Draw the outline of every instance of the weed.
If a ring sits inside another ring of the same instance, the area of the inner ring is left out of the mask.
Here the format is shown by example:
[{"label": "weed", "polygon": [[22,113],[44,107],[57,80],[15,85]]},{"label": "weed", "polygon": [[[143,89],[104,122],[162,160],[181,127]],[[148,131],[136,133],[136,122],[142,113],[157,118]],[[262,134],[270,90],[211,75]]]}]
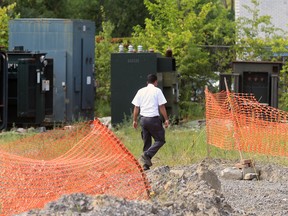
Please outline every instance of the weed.
[{"label": "weed", "polygon": [[[153,159],[153,164],[157,166],[161,166],[165,165],[172,166],[188,165],[202,160],[208,157],[219,159],[239,161],[241,159],[238,150],[229,150],[221,149],[211,145],[207,145],[205,128],[198,130],[194,130],[190,128],[185,128],[178,126],[174,126],[166,129],[166,142]],[[136,129],[132,128],[132,123],[123,125],[115,131],[116,134],[133,155],[137,158],[139,158],[143,150],[143,144],[140,133],[141,133],[141,128]],[[251,159],[263,163],[269,162],[288,166],[287,158],[269,156],[246,152],[242,152],[243,158],[247,159]]]}]

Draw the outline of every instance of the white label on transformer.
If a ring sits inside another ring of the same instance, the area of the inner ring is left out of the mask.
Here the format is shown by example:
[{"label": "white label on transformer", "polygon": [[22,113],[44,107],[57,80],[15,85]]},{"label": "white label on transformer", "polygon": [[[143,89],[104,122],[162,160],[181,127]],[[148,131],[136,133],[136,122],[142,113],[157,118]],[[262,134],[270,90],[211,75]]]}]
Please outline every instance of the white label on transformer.
[{"label": "white label on transformer", "polygon": [[50,81],[48,80],[42,80],[42,91],[49,91],[50,89]]},{"label": "white label on transformer", "polygon": [[87,85],[90,85],[91,83],[91,76],[87,76],[87,80],[86,81]]},{"label": "white label on transformer", "polygon": [[37,72],[37,83],[40,84],[40,72]]}]

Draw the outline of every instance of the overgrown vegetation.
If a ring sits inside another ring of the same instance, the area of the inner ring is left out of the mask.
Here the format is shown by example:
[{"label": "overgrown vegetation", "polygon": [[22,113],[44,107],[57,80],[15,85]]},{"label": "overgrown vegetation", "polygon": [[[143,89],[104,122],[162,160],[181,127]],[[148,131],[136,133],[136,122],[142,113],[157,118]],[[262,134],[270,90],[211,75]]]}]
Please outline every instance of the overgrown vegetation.
[{"label": "overgrown vegetation", "polygon": [[[189,164],[201,161],[208,157],[219,159],[236,161],[237,164],[241,158],[238,151],[224,150],[207,144],[205,126],[199,126],[198,121],[190,121],[190,122],[177,125],[173,125],[166,129],[166,143],[159,151],[153,159],[154,167],[166,165],[173,166],[189,165]],[[141,133],[141,128],[135,129],[132,126],[132,119],[127,118],[124,123],[112,129],[112,130],[132,154],[138,159],[142,153],[143,149],[143,144],[140,133]],[[32,143],[27,143],[22,145],[16,142],[31,136],[35,135],[35,132],[23,133],[11,132],[0,133],[0,149],[16,154],[25,155],[25,152],[36,152],[40,150],[43,150],[41,145],[34,145],[38,142]],[[261,155],[254,153],[246,153],[242,152],[243,158],[252,160],[263,163],[273,163],[288,166],[287,158],[283,157],[277,157]],[[56,152],[63,154],[69,146],[62,145],[64,149],[60,148]],[[46,142],[53,142],[53,137],[50,137]],[[69,147],[71,147],[78,142],[75,138],[75,143]],[[61,137],[64,134],[60,133]]]},{"label": "overgrown vegetation", "polygon": [[[208,157],[227,160],[234,160],[237,164],[240,159],[240,155],[238,151],[229,151],[217,148],[206,143],[206,132],[205,127],[201,128],[198,131],[189,125],[175,126],[177,125],[166,128],[166,143],[159,151],[153,159],[154,166],[164,166],[162,165],[175,166],[186,165],[203,160]],[[137,158],[139,158],[142,152],[143,145],[140,133],[140,129],[135,130],[132,126],[132,122],[127,121],[122,125],[115,132],[132,154]],[[244,159],[251,159],[257,162],[281,164],[287,166],[288,164],[287,158],[261,155],[253,153],[246,153],[242,152]],[[197,125],[197,122],[193,123]]]},{"label": "overgrown vegetation", "polygon": [[9,20],[16,18],[20,17],[18,16],[20,15],[16,14],[14,10],[16,6],[16,3],[6,6],[2,7],[0,7],[0,47],[3,47],[7,49],[8,45],[8,26]]},{"label": "overgrown vegetation", "polygon": [[110,59],[111,53],[116,52],[117,48],[118,48],[117,44],[110,43],[112,38],[111,36],[114,26],[111,22],[107,21],[102,24],[103,29],[100,33],[101,40],[96,44],[95,51],[96,56],[95,60],[96,78],[97,83],[96,84],[96,116],[111,116],[110,104],[111,90],[110,92],[111,85],[111,81],[110,83],[111,77],[110,72],[111,68]]},{"label": "overgrown vegetation", "polygon": [[13,131],[8,132],[0,133],[0,145],[2,145],[8,142],[12,142],[29,136],[33,136],[35,134],[33,133],[24,133],[24,134]]}]

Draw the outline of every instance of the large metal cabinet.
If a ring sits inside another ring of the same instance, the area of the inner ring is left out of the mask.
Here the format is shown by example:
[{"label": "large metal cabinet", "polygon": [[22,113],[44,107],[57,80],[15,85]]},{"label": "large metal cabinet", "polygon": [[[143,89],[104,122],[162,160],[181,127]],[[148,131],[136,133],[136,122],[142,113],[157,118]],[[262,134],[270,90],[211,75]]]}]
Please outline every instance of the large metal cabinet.
[{"label": "large metal cabinet", "polygon": [[7,98],[8,112],[8,119],[7,121],[10,126],[13,124],[30,125],[38,124],[38,125],[42,123],[45,117],[45,97],[46,91],[44,82],[48,80],[44,77],[49,73],[52,73],[52,71],[47,71],[45,63],[44,64],[45,53],[35,53],[22,51],[18,50],[19,51],[11,52],[7,52],[8,60],[8,94]]},{"label": "large metal cabinet", "polygon": [[82,119],[94,119],[95,82],[94,80],[95,76],[94,68],[95,50],[95,23],[87,20],[53,19],[43,19],[19,19],[11,20],[9,24],[9,50],[13,50],[15,46],[23,46],[25,50],[47,53],[46,57],[54,60],[53,61],[53,87],[51,85],[52,95],[46,94],[46,100],[53,100],[52,112],[45,115],[45,122],[67,122]]},{"label": "large metal cabinet", "polygon": [[255,98],[261,103],[269,105],[273,107],[278,108],[278,92],[279,74],[282,67],[282,62],[264,62],[238,61],[234,61],[233,64],[233,74],[220,74],[220,90],[226,90],[224,79],[225,78],[230,89],[231,90],[237,93],[250,93],[254,94]]},{"label": "large metal cabinet", "polygon": [[166,108],[167,110],[167,114],[175,119],[178,119],[178,80],[175,63],[175,59],[171,57],[165,57],[158,53],[150,52],[140,52],[136,53],[112,53],[111,56],[111,120],[113,125],[124,122],[125,118],[130,118],[133,112],[133,106],[131,102],[139,89],[147,85],[147,74],[157,74],[158,80],[158,87],[162,89],[163,93],[167,100]]}]

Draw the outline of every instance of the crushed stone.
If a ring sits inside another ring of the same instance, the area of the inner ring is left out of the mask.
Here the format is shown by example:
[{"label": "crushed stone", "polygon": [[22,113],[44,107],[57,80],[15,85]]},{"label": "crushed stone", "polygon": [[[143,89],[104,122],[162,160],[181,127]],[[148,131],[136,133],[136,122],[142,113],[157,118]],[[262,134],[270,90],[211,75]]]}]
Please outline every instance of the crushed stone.
[{"label": "crushed stone", "polygon": [[49,203],[42,209],[36,209],[18,215],[25,216],[32,215],[36,216],[45,215],[58,216],[63,215],[80,216],[103,216],[107,215],[120,216],[131,216],[129,215],[146,216],[202,216],[206,215],[225,216],[255,216],[283,216],[288,215],[288,167],[276,165],[257,165],[261,171],[260,180],[234,180],[221,178],[220,172],[225,168],[233,166],[233,161],[227,161],[212,159],[206,159],[200,163],[187,166],[171,167],[166,166],[156,167],[146,172],[151,185],[151,199],[142,201],[124,199],[106,195],[102,195],[92,196],[81,193],[77,193],[63,196],[57,200]]}]

